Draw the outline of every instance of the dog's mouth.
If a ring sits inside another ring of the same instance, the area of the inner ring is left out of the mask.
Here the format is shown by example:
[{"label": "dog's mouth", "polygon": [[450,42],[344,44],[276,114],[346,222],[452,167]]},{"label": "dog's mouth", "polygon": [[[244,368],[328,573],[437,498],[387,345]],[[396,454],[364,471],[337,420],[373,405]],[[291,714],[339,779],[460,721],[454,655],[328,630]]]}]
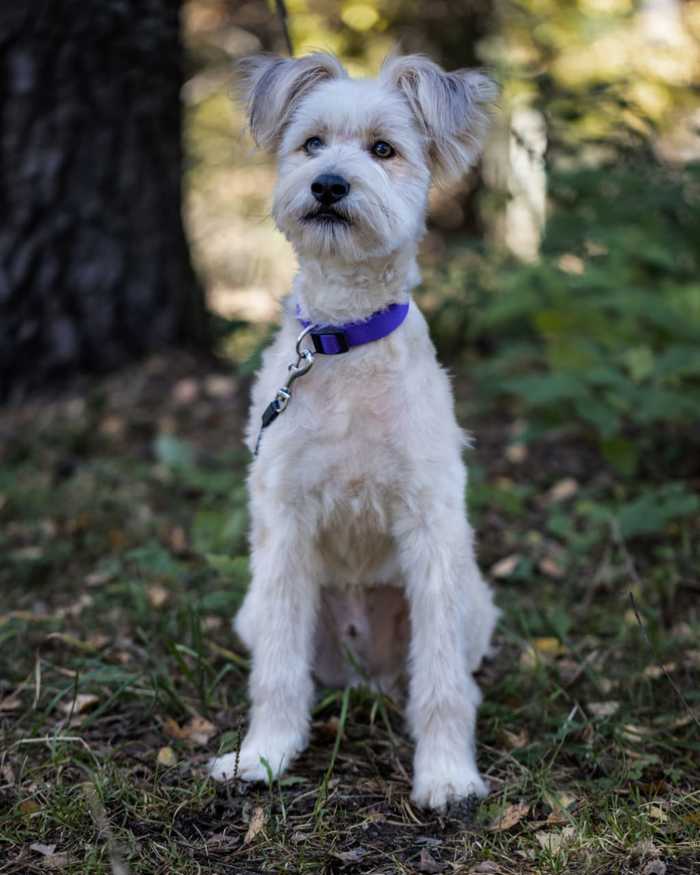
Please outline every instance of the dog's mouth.
[{"label": "dog's mouth", "polygon": [[308,212],[302,219],[303,222],[327,225],[344,225],[348,226],[352,223],[348,216],[340,212],[336,209],[332,207],[320,207],[319,209]]}]

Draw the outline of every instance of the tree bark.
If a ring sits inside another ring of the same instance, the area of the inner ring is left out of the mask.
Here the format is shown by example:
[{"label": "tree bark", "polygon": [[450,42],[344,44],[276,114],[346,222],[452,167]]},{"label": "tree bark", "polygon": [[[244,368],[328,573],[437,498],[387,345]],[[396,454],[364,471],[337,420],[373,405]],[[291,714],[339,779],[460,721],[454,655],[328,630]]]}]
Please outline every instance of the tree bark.
[{"label": "tree bark", "polygon": [[178,0],[28,0],[3,5],[0,17],[0,399],[13,398],[54,378],[87,370],[109,370],[168,344],[206,344],[207,326],[203,294],[192,269],[181,219],[181,108],[182,57]]}]

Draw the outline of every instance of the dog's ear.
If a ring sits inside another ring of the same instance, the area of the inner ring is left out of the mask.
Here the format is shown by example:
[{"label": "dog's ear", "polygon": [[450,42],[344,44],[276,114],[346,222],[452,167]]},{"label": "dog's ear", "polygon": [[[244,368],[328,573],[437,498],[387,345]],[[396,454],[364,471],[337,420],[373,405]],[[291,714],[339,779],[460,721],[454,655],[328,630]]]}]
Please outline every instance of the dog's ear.
[{"label": "dog's ear", "polygon": [[498,87],[488,76],[477,70],[463,70],[447,73],[426,57],[420,55],[394,56],[387,57],[380,75],[381,80],[399,89],[405,97],[428,139],[434,175],[443,181],[458,178],[478,159],[489,122],[489,107],[498,96]]},{"label": "dog's ear", "polygon": [[243,59],[237,64],[242,80],[242,90],[246,105],[250,130],[258,146],[267,149],[277,149],[285,129],[301,99],[323,81],[335,78],[347,78],[347,73],[335,57],[325,53],[314,53],[298,59],[287,59],[268,54],[262,54]]}]

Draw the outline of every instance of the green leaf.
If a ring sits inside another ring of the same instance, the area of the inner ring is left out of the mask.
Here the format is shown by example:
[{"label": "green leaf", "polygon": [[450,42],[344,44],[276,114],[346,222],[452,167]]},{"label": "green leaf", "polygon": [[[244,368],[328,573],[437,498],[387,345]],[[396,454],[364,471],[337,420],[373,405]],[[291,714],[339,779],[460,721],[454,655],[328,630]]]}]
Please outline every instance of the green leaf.
[{"label": "green leaf", "polygon": [[184,469],[192,467],[194,463],[194,452],[192,447],[189,443],[169,434],[161,434],[155,439],[154,446],[155,456],[159,463],[174,469]]}]

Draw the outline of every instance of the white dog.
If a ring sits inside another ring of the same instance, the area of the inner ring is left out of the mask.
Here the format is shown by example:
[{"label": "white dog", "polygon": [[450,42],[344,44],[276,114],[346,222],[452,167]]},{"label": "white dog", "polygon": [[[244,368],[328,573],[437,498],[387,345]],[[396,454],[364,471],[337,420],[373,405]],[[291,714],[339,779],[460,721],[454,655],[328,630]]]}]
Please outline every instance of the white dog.
[{"label": "white dog", "polygon": [[[315,53],[294,61],[262,55],[245,62],[250,128],[259,146],[276,151],[280,166],[272,210],[277,224],[294,246],[300,265],[277,339],[267,351],[253,393],[247,445],[260,448],[250,470],[252,583],[234,627],[252,654],[250,726],[239,753],[222,756],[209,765],[213,778],[259,780],[283,772],[308,743],[314,674],[330,683],[347,683],[371,675],[384,688],[393,687],[408,650],[409,690],[408,717],[415,744],[413,800],[420,805],[442,810],[450,802],[488,792],[475,763],[475,720],[481,694],[472,676],[487,649],[498,613],[475,562],[472,534],[465,515],[464,435],[456,423],[449,380],[438,364],[424,319],[410,297],[419,279],[415,253],[424,229],[428,190],[433,178],[454,179],[475,162],[496,88],[488,78],[474,70],[447,74],[423,56],[390,57],[376,80],[352,80],[335,57]],[[290,391],[278,392],[288,378],[304,372]],[[296,344],[303,326],[312,326],[310,334]],[[297,346],[297,368],[287,369]]]}]

